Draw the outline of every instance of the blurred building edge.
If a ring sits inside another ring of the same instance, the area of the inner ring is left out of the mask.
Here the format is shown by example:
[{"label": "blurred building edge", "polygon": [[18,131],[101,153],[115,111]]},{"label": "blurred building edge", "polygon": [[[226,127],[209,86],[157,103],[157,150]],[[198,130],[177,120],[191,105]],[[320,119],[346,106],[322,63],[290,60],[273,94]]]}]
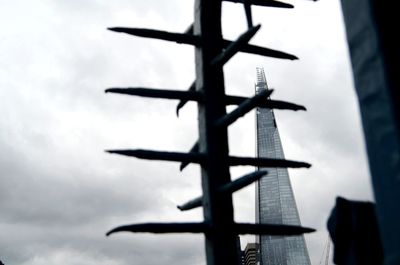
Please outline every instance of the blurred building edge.
[{"label": "blurred building edge", "polygon": [[400,150],[400,40],[397,36],[398,28],[398,9],[387,1],[371,0],[341,0],[354,78],[355,89],[358,97],[364,134],[366,144],[370,170],[376,204],[376,211],[381,240],[383,247],[384,265],[400,265],[400,203]]},{"label": "blurred building edge", "polygon": [[328,229],[334,245],[334,255],[333,260],[335,264],[342,265],[366,265],[368,264],[379,265],[383,264],[383,254],[375,212],[375,205],[369,202],[351,201],[338,197],[335,205],[328,220]]},{"label": "blurred building edge", "polygon": [[4,265],[4,264],[0,259],[0,265]]}]

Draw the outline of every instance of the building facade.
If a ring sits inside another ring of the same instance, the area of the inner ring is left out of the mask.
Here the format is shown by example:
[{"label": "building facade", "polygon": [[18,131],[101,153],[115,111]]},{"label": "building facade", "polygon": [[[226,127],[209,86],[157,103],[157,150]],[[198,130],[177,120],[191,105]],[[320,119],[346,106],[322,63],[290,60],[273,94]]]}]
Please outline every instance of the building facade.
[{"label": "building facade", "polygon": [[[260,223],[277,224],[300,225],[300,220],[287,168],[258,168],[267,170],[268,174],[259,180],[256,186],[256,221]],[[259,244],[261,265],[311,265],[311,264],[304,237],[302,236],[289,236],[291,237],[261,235],[257,239],[257,243]],[[279,134],[274,115],[273,110],[264,108],[257,108],[256,113],[257,157],[263,157],[284,159],[284,154]],[[269,88],[268,87],[263,68],[257,68],[256,93]]]},{"label": "building facade", "polygon": [[260,264],[259,259],[259,245],[256,243],[248,243],[245,248],[242,254],[242,264],[245,265],[258,265]]}]

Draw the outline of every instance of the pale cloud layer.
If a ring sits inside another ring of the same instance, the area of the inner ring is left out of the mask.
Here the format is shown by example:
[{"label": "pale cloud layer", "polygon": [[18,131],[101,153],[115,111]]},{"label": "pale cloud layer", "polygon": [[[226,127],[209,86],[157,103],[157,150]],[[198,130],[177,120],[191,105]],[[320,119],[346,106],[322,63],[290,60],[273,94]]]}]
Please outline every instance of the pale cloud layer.
[{"label": "pale cloud layer", "polygon": [[[2,1],[1,5],[0,42],[0,128],[0,259],[6,264],[70,264],[74,265],[101,264],[121,265],[134,264],[204,264],[204,244],[202,236],[165,236],[118,234],[106,239],[105,232],[118,225],[132,222],[201,220],[201,210],[181,214],[175,206],[201,193],[198,166],[189,166],[182,174],[175,163],[141,161],[104,153],[104,149],[139,148],[186,151],[197,138],[197,121],[195,105],[191,103],[183,109],[179,119],[175,116],[176,102],[104,94],[104,88],[120,86],[141,86],[186,89],[194,79],[193,51],[191,47],[154,40],[136,38],[107,31],[108,26],[135,26],[177,31],[185,30],[193,18],[193,1],[142,1],[42,1]],[[313,263],[318,263],[327,237],[325,222],[337,194],[354,199],[372,199],[359,115],[354,92],[341,15],[339,1],[297,1],[295,10],[276,10],[265,8],[254,8],[254,21],[263,25],[252,43],[293,53],[299,57],[300,61],[290,62],[239,53],[224,67],[227,93],[248,96],[254,93],[255,67],[264,66],[269,85],[276,89],[272,97],[306,105],[308,112],[277,111],[276,116],[287,158],[308,161],[314,165],[310,170],[290,170],[291,177],[303,225],[317,228],[318,232],[306,237]],[[230,151],[236,155],[254,155],[254,112],[230,127]],[[226,38],[235,39],[246,27],[241,6],[226,2],[223,7],[223,27]],[[235,219],[240,221],[254,222],[254,185],[235,195]],[[248,167],[232,169],[232,177],[237,177],[252,170]],[[242,242],[253,240],[247,236]]]}]

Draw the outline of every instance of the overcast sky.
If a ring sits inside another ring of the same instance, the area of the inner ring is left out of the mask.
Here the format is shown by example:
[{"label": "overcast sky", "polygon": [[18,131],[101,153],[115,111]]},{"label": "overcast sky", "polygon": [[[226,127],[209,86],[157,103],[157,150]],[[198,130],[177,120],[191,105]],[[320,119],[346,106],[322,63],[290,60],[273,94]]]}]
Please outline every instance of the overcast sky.
[{"label": "overcast sky", "polygon": [[[201,209],[181,214],[175,206],[201,194],[199,167],[191,165],[181,174],[177,163],[143,161],[104,153],[104,149],[137,148],[177,151],[187,151],[197,138],[196,105],[192,102],[182,110],[179,119],[174,115],[177,102],[106,94],[103,90],[109,87],[144,86],[158,88],[186,89],[194,79],[194,59],[192,47],[153,40],[137,38],[107,31],[106,27],[119,26],[144,27],[183,32],[193,20],[193,0],[107,1],[103,0],[59,1],[0,0],[0,173],[0,259],[6,264],[38,265],[57,264],[82,265],[119,265],[204,264],[204,245],[202,236],[116,234],[106,239],[105,234],[109,229],[122,224],[147,221],[185,221],[202,220]],[[318,2],[299,0],[292,3],[297,7],[291,10],[253,8],[254,21],[263,26],[251,43],[288,52],[298,56],[300,61],[286,61],[245,54],[238,54],[224,67],[227,93],[244,96],[254,95],[255,67],[264,67],[270,87],[276,89],[272,97],[305,105],[308,112],[276,111],[277,121],[287,159],[307,161],[313,164],[311,169],[290,170],[292,183],[303,225],[316,228],[318,232],[305,236],[313,264],[318,264],[327,238],[325,223],[337,195],[353,199],[372,200],[368,169],[349,61],[339,0],[322,0]],[[254,111],[230,127],[230,154],[253,156],[255,151]],[[234,39],[247,28],[242,7],[232,3],[223,3],[223,31],[226,38]],[[254,184],[235,195],[235,220],[247,222],[254,222]],[[231,170],[233,179],[253,170],[250,166]],[[254,239],[248,236],[243,238],[243,244]]]}]

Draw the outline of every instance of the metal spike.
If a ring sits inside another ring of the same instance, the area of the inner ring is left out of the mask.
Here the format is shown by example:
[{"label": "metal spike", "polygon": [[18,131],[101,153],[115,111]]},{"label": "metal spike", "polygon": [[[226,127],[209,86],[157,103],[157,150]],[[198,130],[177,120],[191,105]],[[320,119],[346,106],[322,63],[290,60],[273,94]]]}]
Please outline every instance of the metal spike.
[{"label": "metal spike", "polygon": [[138,233],[142,232],[157,233],[203,233],[209,230],[210,226],[203,222],[199,223],[147,223],[127,225],[122,226],[115,228],[105,234],[108,236],[117,232],[127,232]]},{"label": "metal spike", "polygon": [[[109,30],[128,34],[141,37],[153,38],[185,44],[200,46],[200,37],[198,36],[187,34],[167,32],[167,31],[154,30],[150,29],[134,28],[115,27],[113,28],[108,28]],[[252,45],[245,45],[238,51],[254,54],[271,57],[283,59],[287,59],[294,60],[299,59],[295,56],[290,54],[275,50]],[[228,46],[233,42],[228,40],[223,40],[225,46]]]},{"label": "metal spike", "polygon": [[[178,117],[179,115],[179,110],[189,101],[185,100],[181,100],[178,104],[176,109],[176,113]],[[191,85],[188,90],[189,92],[193,92],[196,91],[196,85],[195,80]]]},{"label": "metal spike", "polygon": [[[294,6],[293,5],[282,2],[271,0],[252,0],[251,3],[253,5],[269,7],[284,8],[294,8]],[[223,1],[238,3],[243,3],[243,0],[225,0]]]},{"label": "metal spike", "polygon": [[315,232],[315,229],[305,227],[288,225],[266,224],[254,224],[238,223],[233,226],[235,226],[234,231],[238,234],[248,234],[271,235],[280,235],[285,236],[302,235],[300,234]]},{"label": "metal spike", "polygon": [[159,39],[168,41],[172,41],[177,43],[188,44],[198,46],[200,43],[200,38],[191,34],[174,33],[172,32],[163,31],[150,29],[138,28],[112,27],[114,28],[107,28],[110,30],[116,32],[125,33],[131,35],[142,37]]},{"label": "metal spike", "polygon": [[[223,193],[233,193],[245,187],[258,180],[263,176],[267,174],[268,172],[264,170],[260,170],[262,171],[256,171],[241,177],[227,184],[219,189],[218,192]],[[190,210],[198,207],[202,206],[202,197],[198,197],[186,203],[176,207],[182,211]]]},{"label": "metal spike", "polygon": [[[205,155],[198,153],[190,153],[170,152],[156,151],[137,149],[132,150],[128,149],[126,150],[107,150],[105,151],[112,154],[116,154],[144,159],[153,160],[173,161],[180,162],[185,162],[202,164],[205,160]],[[281,159],[261,158],[239,157],[229,156],[228,159],[230,166],[234,166],[247,165],[261,167],[280,167],[299,168],[304,167],[308,168],[312,166],[307,163]]]},{"label": "metal spike", "polygon": [[[190,100],[197,101],[201,101],[202,97],[199,93],[192,90],[186,91],[175,90],[159,89],[141,88],[138,87],[134,88],[111,88],[104,91],[107,93],[113,93],[131,95],[156,98],[174,99],[178,99],[186,102]],[[305,110],[307,109],[303,106],[288,102],[276,100],[268,100],[257,103],[257,107],[273,109],[284,109],[297,111],[298,110]],[[238,105],[249,98],[237,96],[227,96],[225,101],[226,105]]]},{"label": "metal spike", "polygon": [[216,66],[221,66],[223,65],[230,59],[245,45],[247,45],[250,40],[257,32],[260,29],[261,25],[257,25],[257,26],[251,28],[244,33],[235,41],[230,43],[222,53],[212,60],[211,65]]},{"label": "metal spike", "polygon": [[251,10],[251,0],[243,0],[244,9],[245,9],[246,18],[248,26],[249,29],[253,27],[252,13]]},{"label": "metal spike", "polygon": [[240,157],[236,157],[230,156],[228,161],[231,166],[237,166],[246,165],[258,167],[264,167],[268,168],[269,167],[290,168],[310,168],[311,164],[304,162],[295,161],[282,159],[262,158]]},{"label": "metal spike", "polygon": [[126,150],[106,150],[106,152],[113,154],[117,154],[127,156],[134,157],[142,159],[155,160],[171,161],[197,163],[202,164],[205,159],[204,154],[194,153],[167,152],[137,149],[132,150],[128,149]]},{"label": "metal spike", "polygon": [[222,193],[233,193],[251,184],[267,174],[268,174],[268,171],[264,170],[259,170],[243,176],[225,185],[218,190]]},{"label": "metal spike", "polygon": [[137,87],[138,88],[111,88],[104,91],[107,93],[114,93],[130,95],[146,97],[157,98],[171,99],[184,100],[188,101],[190,100],[194,101],[198,101],[202,98],[199,92],[191,91],[168,90],[166,89],[153,89]]},{"label": "metal spike", "polygon": [[300,235],[306,233],[314,232],[315,229],[305,227],[288,225],[265,224],[236,223],[216,228],[205,222],[201,222],[199,223],[146,223],[126,225],[120,226],[113,229],[106,233],[107,236],[119,232],[146,233],[213,233],[218,232],[222,233],[245,234],[276,235],[287,236]]},{"label": "metal spike", "polygon": [[304,106],[295,104],[293,103],[277,100],[267,100],[266,102],[262,102],[265,104],[261,104],[261,108],[280,109],[293,110],[295,111],[302,110],[306,111],[307,110]]},{"label": "metal spike", "polygon": [[263,99],[266,100],[274,90],[269,89],[271,90],[264,90],[252,97],[242,102],[237,108],[220,119],[216,122],[216,126],[221,127],[226,127],[230,125],[236,121],[238,119],[243,116],[257,106],[258,102],[261,102]]},{"label": "metal spike", "polygon": [[[199,146],[197,140],[196,142],[192,147],[189,152],[190,153],[198,153],[199,151]],[[180,167],[180,171],[184,171],[183,170],[187,165],[189,165],[189,162],[185,162],[181,164]]]},{"label": "metal spike", "polygon": [[[276,58],[281,59],[297,60],[299,58],[295,56],[294,55],[276,50],[271,49],[253,45],[248,44],[241,47],[240,52],[242,52],[259,55]],[[227,46],[232,42],[228,40],[224,40],[224,44]]]},{"label": "metal spike", "polygon": [[184,32],[184,34],[194,35],[193,34],[193,24],[191,24]]},{"label": "metal spike", "polygon": [[178,205],[177,208],[182,211],[186,211],[189,210],[202,206],[203,197],[197,197],[181,205]]},{"label": "metal spike", "polygon": [[[258,102],[257,106],[256,107],[273,109],[292,110],[296,111],[301,110],[305,110],[307,109],[303,106],[288,102],[276,100],[272,100],[268,99],[267,100]],[[249,98],[237,96],[226,96],[225,101],[226,105],[239,105]]]}]

